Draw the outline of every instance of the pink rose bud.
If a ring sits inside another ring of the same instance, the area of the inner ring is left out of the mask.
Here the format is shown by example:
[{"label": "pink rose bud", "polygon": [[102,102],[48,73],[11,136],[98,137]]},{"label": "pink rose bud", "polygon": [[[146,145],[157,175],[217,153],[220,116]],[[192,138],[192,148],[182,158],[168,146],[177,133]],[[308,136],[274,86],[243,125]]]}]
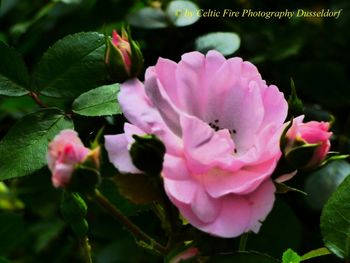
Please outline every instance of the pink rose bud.
[{"label": "pink rose bud", "polygon": [[293,120],[292,126],[289,129],[286,134],[286,146],[284,150],[284,153],[288,161],[297,168],[302,168],[304,169],[313,168],[319,165],[325,158],[328,152],[330,147],[330,143],[329,139],[332,134],[329,130],[330,126],[328,122],[324,122],[312,121],[303,123],[304,116],[299,116]]},{"label": "pink rose bud", "polygon": [[83,145],[76,132],[72,130],[63,130],[50,142],[47,156],[48,162],[48,166],[52,174],[52,183],[56,188],[60,187],[64,187],[70,182],[71,176],[74,171],[77,164],[82,163],[89,154],[90,150]]},{"label": "pink rose bud", "polygon": [[190,259],[196,256],[199,252],[199,250],[198,249],[194,247],[191,247],[183,251],[170,260],[169,263],[179,263]]},{"label": "pink rose bud", "polygon": [[126,81],[128,78],[137,76],[141,70],[143,65],[143,57],[139,47],[137,43],[131,39],[130,34],[126,30],[122,29],[122,34],[120,35],[114,30],[112,34],[112,38],[108,40],[106,45],[105,62],[108,71],[112,79],[118,82]]}]

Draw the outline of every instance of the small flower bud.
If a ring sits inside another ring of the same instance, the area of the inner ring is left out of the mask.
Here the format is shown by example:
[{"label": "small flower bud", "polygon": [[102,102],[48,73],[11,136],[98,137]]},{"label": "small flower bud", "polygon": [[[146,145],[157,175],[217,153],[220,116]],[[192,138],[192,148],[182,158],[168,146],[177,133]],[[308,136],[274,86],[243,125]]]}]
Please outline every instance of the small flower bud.
[{"label": "small flower bud", "polygon": [[328,152],[330,147],[330,143],[329,139],[332,134],[329,130],[329,122],[323,122],[311,121],[306,123],[302,123],[304,116],[299,116],[293,120],[292,126],[289,129],[286,134],[285,141],[285,146],[283,150],[285,157],[295,168],[300,169],[308,169],[317,167],[325,158]]},{"label": "small flower bud", "polygon": [[148,135],[142,136],[132,135],[135,141],[132,145],[130,150],[130,154],[134,165],[140,170],[150,174],[158,174],[161,172],[162,168],[164,155],[166,150],[164,145],[157,137],[153,135]]},{"label": "small flower bud", "polygon": [[89,155],[90,150],[83,145],[76,132],[72,130],[64,130],[59,133],[49,145],[48,155],[47,153],[48,166],[52,174],[52,181],[53,185],[57,188],[61,187],[65,187],[69,184],[72,175],[75,169],[76,165],[83,162],[85,158]]},{"label": "small flower bud", "polygon": [[120,35],[114,30],[112,34],[112,38],[107,40],[106,46],[105,59],[105,63],[110,76],[115,81],[119,82],[123,82],[130,78],[135,77],[139,74],[142,69],[143,65],[143,57],[139,46],[136,42],[132,40],[130,35],[128,31],[122,29],[122,34]]}]

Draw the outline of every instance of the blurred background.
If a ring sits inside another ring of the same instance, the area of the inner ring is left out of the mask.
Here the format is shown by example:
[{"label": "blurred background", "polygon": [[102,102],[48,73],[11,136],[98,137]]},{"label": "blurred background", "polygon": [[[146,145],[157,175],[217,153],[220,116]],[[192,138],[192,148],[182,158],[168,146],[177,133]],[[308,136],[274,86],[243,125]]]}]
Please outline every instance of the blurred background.
[{"label": "blurred background", "polygon": [[[215,47],[228,57],[239,56],[254,63],[267,83],[277,85],[287,98],[290,93],[290,78],[294,79],[297,92],[304,103],[306,119],[333,121],[332,150],[342,153],[350,153],[350,54],[349,50],[350,4],[349,0],[307,0],[303,1],[291,0],[237,0],[149,1],[121,0],[2,0],[0,8],[0,40],[17,49],[22,55],[30,71],[34,70],[36,64],[47,49],[64,36],[78,32],[95,31],[110,35],[113,29],[119,30],[124,24],[130,24],[133,39],[139,42],[145,58],[145,68],[156,63],[159,56],[179,61],[183,53],[195,50],[204,52]],[[0,184],[0,254],[10,260],[0,259],[0,263],[7,262],[81,262],[78,246],[70,229],[63,221],[59,212],[60,191],[51,187],[49,171],[45,168],[33,175]],[[290,247],[301,254],[310,250],[323,246],[319,226],[320,212],[325,202],[344,177],[350,173],[350,164],[345,161],[335,161],[315,172],[299,175],[291,184],[309,193],[307,197],[297,193],[290,193],[279,197],[276,206],[264,225],[259,235],[250,235],[247,248],[264,252],[280,258],[284,250]],[[138,247],[131,236],[107,215],[92,203],[88,215],[91,240],[96,263],[135,262],[162,262],[161,258],[146,253]],[[196,17],[188,18],[174,16],[174,10],[195,8],[221,11],[227,8],[238,12],[248,8],[257,11],[293,11],[299,9],[315,11],[325,9],[342,10],[338,19],[320,17],[283,19],[273,18]],[[112,181],[104,180],[102,187],[105,194],[149,234],[165,242],[158,220],[147,206],[143,207],[132,205],[122,198]],[[0,96],[0,139],[17,120],[37,107],[29,96],[14,98]],[[97,118],[94,127],[86,126],[83,116],[75,120],[77,130],[88,140],[89,135],[105,124],[107,132],[119,132],[125,119],[121,116],[117,116],[112,120]],[[217,239],[198,232],[202,241],[201,248],[208,253],[231,251],[238,241],[233,239]],[[338,262],[334,255],[309,262]],[[53,104],[68,105],[71,101],[55,100]]]}]

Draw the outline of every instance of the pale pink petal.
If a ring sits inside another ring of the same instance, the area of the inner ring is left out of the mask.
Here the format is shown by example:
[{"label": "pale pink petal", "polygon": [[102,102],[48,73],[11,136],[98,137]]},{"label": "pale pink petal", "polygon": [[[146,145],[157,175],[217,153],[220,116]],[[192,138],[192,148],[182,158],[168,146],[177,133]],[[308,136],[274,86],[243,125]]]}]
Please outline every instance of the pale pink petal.
[{"label": "pale pink petal", "polygon": [[57,163],[53,171],[52,180],[53,185],[57,188],[66,186],[69,182],[75,166],[71,164],[59,163]]},{"label": "pale pink petal", "polygon": [[118,135],[106,135],[105,138],[105,147],[107,151],[109,159],[120,172],[127,173],[137,173],[141,172],[133,165],[128,149],[129,144],[125,134],[120,134]]},{"label": "pale pink petal", "polygon": [[195,181],[190,179],[188,180],[173,180],[165,178],[164,179],[164,186],[166,191],[168,195],[177,200],[180,202],[187,204],[190,204],[193,200],[197,191],[198,185]]},{"label": "pale pink petal", "polygon": [[191,176],[188,169],[187,164],[184,158],[175,156],[169,154],[165,154],[164,158],[163,167],[162,173],[163,177],[174,180],[187,180],[192,177]]},{"label": "pale pink petal", "polygon": [[[288,104],[285,99],[283,93],[279,91],[277,87],[274,85],[270,85],[272,86],[265,86],[262,90],[263,101],[264,107],[264,117],[262,122],[263,123],[261,124],[266,126],[272,123],[278,124],[279,125],[284,122],[287,116],[288,110]],[[278,111],[275,110],[278,109]]]},{"label": "pale pink petal", "polygon": [[213,198],[217,198],[229,194],[246,194],[255,191],[260,185],[263,181],[271,175],[275,167],[277,162],[274,158],[270,160],[257,166],[244,168],[232,173],[228,172],[218,169],[214,169],[207,173],[203,175],[203,183],[205,187],[208,192]]},{"label": "pale pink petal", "polygon": [[216,133],[204,122],[194,117],[182,115],[181,118],[181,122],[183,137],[183,142],[185,147],[184,151],[187,158],[190,170],[199,173],[205,172],[212,167],[219,165],[230,167],[233,161],[234,144],[226,130],[226,132]]},{"label": "pale pink petal", "polygon": [[275,199],[275,186],[271,180],[267,180],[262,184],[260,186],[256,191],[252,193],[247,196],[251,206],[251,215],[248,227],[247,226],[246,231],[250,230],[256,233],[258,232],[260,228],[262,223],[266,218],[270,211],[272,210]]},{"label": "pale pink petal", "polygon": [[190,204],[193,212],[198,218],[198,219],[207,224],[213,222],[217,217],[221,209],[221,200],[210,197],[202,187],[197,187],[197,190],[194,196],[194,198]]},{"label": "pale pink petal", "polygon": [[211,224],[207,225],[203,228],[204,231],[217,236],[229,238],[239,236],[248,230],[247,229],[251,216],[252,210],[249,202],[245,198],[241,196],[231,195],[227,195],[221,199],[222,203],[221,206],[221,210],[215,221]]}]

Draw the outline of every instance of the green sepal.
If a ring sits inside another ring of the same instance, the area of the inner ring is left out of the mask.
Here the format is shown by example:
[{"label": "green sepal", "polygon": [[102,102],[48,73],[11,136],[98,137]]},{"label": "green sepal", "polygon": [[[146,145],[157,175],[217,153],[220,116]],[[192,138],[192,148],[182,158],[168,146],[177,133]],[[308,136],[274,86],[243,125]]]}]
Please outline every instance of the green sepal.
[{"label": "green sepal", "polygon": [[129,74],[127,71],[122,54],[112,43],[111,37],[108,37],[108,40],[106,41],[105,62],[106,68],[108,72],[109,75],[113,81],[120,83],[125,81],[129,78]]},{"label": "green sepal", "polygon": [[303,115],[304,113],[304,107],[302,101],[298,98],[294,82],[292,78],[291,79],[291,93],[288,99],[288,108],[289,116],[296,116]]},{"label": "green sepal", "polygon": [[133,164],[140,170],[152,175],[159,175],[162,169],[164,156],[166,149],[162,141],[158,139],[155,135],[150,134],[150,135],[139,136],[137,135],[132,135],[135,141],[132,145],[130,150],[130,154],[132,159]]},{"label": "green sepal", "polygon": [[71,222],[75,222],[84,219],[87,213],[87,206],[85,202],[79,194],[74,192],[67,191],[63,191],[62,199],[61,204],[61,212],[63,217],[66,222],[70,223]]},{"label": "green sepal", "polygon": [[88,164],[93,162],[89,160],[88,160],[82,164],[78,165],[71,177],[71,179],[69,183],[66,188],[67,189],[73,192],[76,192],[84,194],[93,194],[97,185],[101,182],[101,177],[99,171],[95,169],[88,166],[85,166],[85,164],[90,165]]},{"label": "green sepal", "polygon": [[300,146],[294,147],[289,151],[285,153],[285,157],[289,163],[297,169],[307,168],[314,155],[315,152],[320,145],[321,144],[305,144]]}]

